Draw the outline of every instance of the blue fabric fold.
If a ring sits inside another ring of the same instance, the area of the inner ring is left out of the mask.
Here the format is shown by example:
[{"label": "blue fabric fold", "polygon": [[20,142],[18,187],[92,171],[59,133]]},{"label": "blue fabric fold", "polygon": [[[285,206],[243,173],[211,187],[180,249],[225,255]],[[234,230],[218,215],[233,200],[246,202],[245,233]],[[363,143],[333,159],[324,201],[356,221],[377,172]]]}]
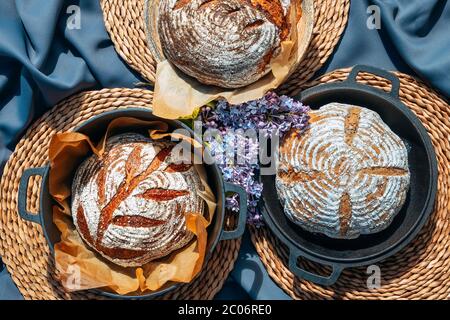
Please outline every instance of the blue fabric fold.
[{"label": "blue fabric fold", "polygon": [[[107,87],[133,87],[142,80],[117,54],[105,29],[99,1],[85,0],[74,1],[52,0],[5,0],[0,2],[0,170],[29,124],[58,102],[76,92]],[[448,30],[450,23],[450,2],[442,0],[352,0],[351,5],[349,23],[333,55],[316,76],[340,68],[363,64],[390,70],[397,70],[420,77],[431,86],[450,98],[450,34]],[[289,298],[269,277],[250,240],[246,234],[232,274],[218,298],[223,299],[285,299]],[[0,274],[0,299],[21,297],[5,268]],[[380,29],[369,29],[366,22],[370,17],[369,6],[379,7],[381,22]],[[73,4],[80,8],[80,29],[72,29],[67,26],[68,20],[74,13],[68,9]]]},{"label": "blue fabric fold", "polygon": [[23,296],[22,296],[12,280],[7,270],[3,265],[1,259],[0,260],[0,299],[3,300],[23,300]]},{"label": "blue fabric fold", "polygon": [[[131,87],[142,80],[119,58],[105,29],[98,1],[84,0],[76,1],[46,0],[18,1],[1,1],[0,7],[0,138],[7,147],[13,149],[15,143],[31,121],[41,115],[59,101],[79,91],[107,87]],[[71,29],[66,26],[72,13],[65,10],[71,5],[78,5],[80,9],[80,29]]]},{"label": "blue fabric fold", "polygon": [[442,0],[371,0],[369,2],[380,7],[381,15],[381,26],[380,33],[381,37],[392,43],[404,62],[420,77],[448,97],[450,96],[450,34],[449,30],[450,22],[450,2]]}]

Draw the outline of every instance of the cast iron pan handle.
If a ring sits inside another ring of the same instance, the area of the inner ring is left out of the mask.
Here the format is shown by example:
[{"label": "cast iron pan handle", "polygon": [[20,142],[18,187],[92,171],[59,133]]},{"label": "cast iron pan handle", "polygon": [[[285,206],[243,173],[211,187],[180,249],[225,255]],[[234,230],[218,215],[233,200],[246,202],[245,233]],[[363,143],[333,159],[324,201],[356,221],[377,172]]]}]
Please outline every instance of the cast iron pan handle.
[{"label": "cast iron pan handle", "polygon": [[40,208],[38,213],[34,214],[27,211],[26,206],[27,208],[27,191],[30,177],[35,176],[41,176],[42,178],[46,171],[46,167],[42,167],[40,168],[35,168],[27,169],[24,171],[20,180],[18,194],[18,208],[19,214],[22,219],[36,223],[41,225],[41,219],[40,217],[41,215]]},{"label": "cast iron pan handle", "polygon": [[240,205],[239,212],[238,224],[236,229],[231,231],[223,231],[221,238],[221,240],[229,240],[239,238],[244,234],[247,217],[247,194],[245,190],[239,186],[229,183],[224,183],[225,192],[237,193],[239,196],[239,201]]},{"label": "cast iron pan handle", "polygon": [[332,272],[328,277],[315,274],[309,271],[307,271],[299,267],[297,263],[297,259],[303,255],[295,249],[291,247],[290,249],[289,262],[289,270],[295,274],[298,277],[317,284],[324,286],[330,286],[334,284],[338,279],[344,267],[336,264],[332,265]]},{"label": "cast iron pan handle", "polygon": [[370,73],[371,74],[382,77],[390,81],[392,86],[391,90],[390,95],[396,98],[399,98],[400,81],[397,76],[392,73],[375,67],[363,65],[357,65],[353,67],[353,68],[347,79],[348,82],[352,82],[357,83],[356,79],[358,74],[362,72]]}]

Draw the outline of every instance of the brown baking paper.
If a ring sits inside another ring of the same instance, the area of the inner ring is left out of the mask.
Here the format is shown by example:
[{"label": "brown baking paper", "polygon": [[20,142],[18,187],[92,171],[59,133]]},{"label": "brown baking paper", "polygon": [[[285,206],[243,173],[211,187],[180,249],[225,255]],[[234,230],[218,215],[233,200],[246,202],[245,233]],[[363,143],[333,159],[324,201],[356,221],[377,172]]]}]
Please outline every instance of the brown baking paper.
[{"label": "brown baking paper", "polygon": [[[182,141],[191,145],[198,151],[201,146],[198,142],[191,138],[180,134],[168,133],[168,124],[158,121],[145,121],[126,117],[113,120],[109,125],[102,139],[96,144],[87,136],[83,134],[72,132],[57,134],[51,140],[49,151],[50,164],[49,189],[50,193],[58,204],[53,207],[53,221],[61,233],[61,241],[55,245],[55,259],[59,280],[68,292],[105,287],[118,294],[140,293],[148,290],[156,291],[165,287],[172,282],[189,283],[200,271],[204,262],[207,240],[207,229],[215,212],[216,204],[215,198],[207,183],[206,173],[201,165],[194,164],[205,190],[198,194],[205,200],[207,209],[205,213],[186,213],[186,227],[195,234],[195,238],[185,247],[174,252],[166,257],[155,260],[139,268],[124,268],[107,261],[85,244],[76,229],[71,216],[69,200],[71,193],[71,185],[74,173],[83,160],[92,153],[100,156],[104,153],[106,139],[119,130],[138,128],[148,130],[149,136],[155,140],[170,138],[176,141]],[[194,152],[192,157],[198,157],[198,152]]]},{"label": "brown baking paper", "polygon": [[[281,52],[270,61],[271,72],[256,82],[248,86],[234,90],[205,85],[193,78],[176,69],[172,64],[162,58],[159,40],[156,31],[155,21],[157,21],[156,13],[158,8],[159,0],[147,0],[147,22],[151,51],[158,61],[155,84],[153,106],[153,113],[163,118],[172,119],[191,116],[196,109],[219,98],[225,98],[232,104],[238,104],[261,98],[270,90],[278,87],[295,69],[306,51],[312,31],[312,4],[309,5],[310,1],[305,1],[309,4],[302,7],[302,2],[298,0],[293,1],[294,10],[290,10],[291,31],[289,38],[281,43]],[[302,8],[307,8],[304,20],[302,18]]]}]

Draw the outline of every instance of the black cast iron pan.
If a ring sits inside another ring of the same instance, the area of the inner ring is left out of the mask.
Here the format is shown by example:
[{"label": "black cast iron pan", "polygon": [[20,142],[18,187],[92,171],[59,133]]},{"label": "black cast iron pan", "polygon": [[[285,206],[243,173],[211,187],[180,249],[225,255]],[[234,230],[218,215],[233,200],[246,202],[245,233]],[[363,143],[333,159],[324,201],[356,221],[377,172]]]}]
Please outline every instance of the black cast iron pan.
[{"label": "black cast iron pan", "polygon": [[[344,82],[320,85],[304,91],[295,98],[314,109],[333,102],[351,104],[368,108],[377,112],[393,131],[403,139],[408,147],[409,166],[411,174],[410,188],[404,206],[387,229],[373,235],[364,235],[352,240],[336,240],[323,235],[311,233],[294,224],[285,216],[275,188],[275,175],[260,176],[264,185],[262,206],[263,215],[267,225],[273,232],[289,249],[289,269],[297,276],[321,285],[332,285],[337,281],[343,269],[351,267],[371,265],[391,256],[406,246],[418,233],[433,210],[437,189],[437,161],[431,141],[426,130],[416,116],[399,99],[400,81],[394,74],[368,66],[356,66]],[[381,90],[356,82],[356,77],[361,72],[367,72],[388,79],[393,86],[388,94]],[[322,276],[300,268],[297,263],[299,256],[321,264],[331,266],[333,270],[329,276]]]},{"label": "black cast iron pan", "polygon": [[[220,240],[227,240],[239,238],[244,233],[247,213],[247,195],[244,189],[238,186],[224,182],[219,169],[211,159],[209,154],[205,148],[204,152],[205,166],[209,184],[216,197],[217,203],[216,211],[212,221],[208,229],[208,238],[206,255],[204,263],[204,266]],[[25,170],[20,180],[18,196],[18,210],[21,218],[41,225],[51,252],[54,253],[54,245],[60,241],[60,233],[53,221],[52,207],[55,203],[49,193],[48,178],[49,180],[49,166],[38,168],[33,168]],[[168,123],[171,131],[178,129],[182,129],[187,130],[194,138],[194,132],[181,122],[161,119],[153,115],[148,109],[136,108],[130,108],[103,113],[94,117],[81,125],[75,131],[89,135],[94,141],[99,138],[98,134],[105,132],[107,126],[113,119],[123,117],[132,117],[147,121],[154,120],[160,120]],[[238,193],[240,200],[240,209],[238,223],[236,230],[224,231],[225,202],[225,195],[228,193]],[[31,176],[42,176],[42,181],[40,187],[40,205],[38,213],[34,214],[27,211],[27,192],[29,180]],[[168,292],[176,288],[178,284],[173,284],[161,290],[137,296],[135,295],[119,295],[100,289],[96,291],[106,296],[114,298],[141,298],[150,299]],[[201,142],[198,136],[195,138]]]}]

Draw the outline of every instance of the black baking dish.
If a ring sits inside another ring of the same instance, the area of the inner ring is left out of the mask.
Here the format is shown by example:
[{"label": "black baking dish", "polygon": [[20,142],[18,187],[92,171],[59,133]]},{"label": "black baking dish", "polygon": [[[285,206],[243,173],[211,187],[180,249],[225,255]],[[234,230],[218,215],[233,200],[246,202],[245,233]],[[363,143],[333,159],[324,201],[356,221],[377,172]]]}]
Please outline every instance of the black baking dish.
[{"label": "black baking dish", "polygon": [[[217,203],[217,208],[212,221],[208,229],[208,240],[204,266],[220,240],[227,240],[241,237],[244,231],[245,227],[247,211],[247,196],[245,191],[241,187],[224,182],[219,169],[213,162],[208,160],[204,166],[208,177],[208,181],[211,188],[216,197]],[[54,244],[60,241],[60,232],[54,224],[53,219],[52,208],[54,201],[51,197],[48,190],[49,166],[38,168],[32,168],[25,170],[20,180],[18,196],[18,205],[19,215],[24,219],[41,225],[50,249],[53,254],[54,251]],[[143,120],[160,120],[168,123],[171,131],[178,129],[184,129],[190,132],[191,136],[194,137],[194,132],[180,121],[161,119],[153,115],[148,109],[138,108],[130,108],[107,112],[96,116],[87,121],[75,129],[75,131],[86,134],[95,140],[96,134],[105,132],[107,125],[114,119],[122,117],[131,117]],[[225,203],[225,195],[228,193],[237,193],[240,198],[240,208],[238,224],[235,230],[229,231],[224,231]],[[37,214],[27,212],[27,190],[29,181],[31,176],[42,176],[42,181],[40,187],[40,206]],[[143,298],[150,299],[168,292],[176,288],[179,284],[171,284],[170,286],[155,292],[151,292],[140,295],[120,295],[99,289],[95,291],[111,298]],[[210,157],[205,147],[204,149],[205,157]],[[195,138],[200,141],[198,137]]]},{"label": "black baking dish", "polygon": [[[291,222],[284,213],[275,189],[275,175],[260,176],[264,187],[261,207],[266,224],[272,231],[289,249],[289,269],[297,276],[321,285],[332,285],[337,281],[343,269],[351,267],[371,265],[393,255],[407,245],[419,232],[433,210],[437,189],[437,179],[438,175],[436,155],[428,133],[416,116],[399,99],[400,81],[394,74],[371,67],[363,66],[355,66],[346,81],[320,85],[306,90],[294,98],[315,109],[332,102],[344,103],[364,107],[376,111],[392,130],[404,140],[408,147],[409,166],[411,174],[410,189],[404,206],[387,229],[373,235],[364,235],[352,240],[340,240],[308,232]],[[366,72],[383,77],[391,82],[392,88],[389,93],[357,82],[355,77],[362,72]],[[322,276],[300,268],[297,263],[299,256],[321,264],[331,266],[332,270],[330,276]]]}]

